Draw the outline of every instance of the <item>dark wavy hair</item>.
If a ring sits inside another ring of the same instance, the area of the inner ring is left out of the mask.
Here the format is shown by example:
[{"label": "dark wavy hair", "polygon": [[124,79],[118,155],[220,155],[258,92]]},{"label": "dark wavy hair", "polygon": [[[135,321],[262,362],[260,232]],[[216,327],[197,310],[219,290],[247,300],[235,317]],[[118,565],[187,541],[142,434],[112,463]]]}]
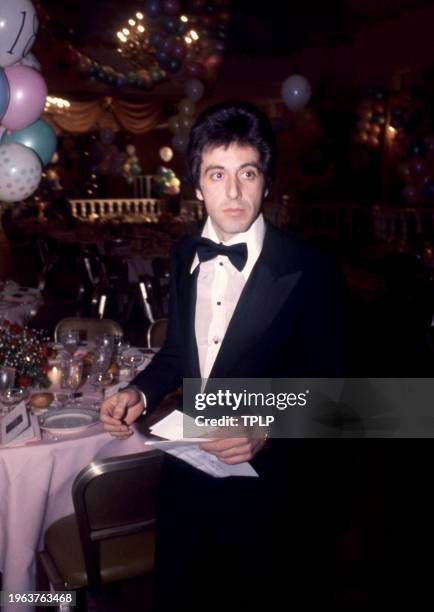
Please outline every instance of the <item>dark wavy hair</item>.
[{"label": "dark wavy hair", "polygon": [[270,189],[274,177],[276,161],[276,143],[271,124],[267,116],[256,106],[248,102],[234,100],[218,104],[208,108],[200,114],[191,130],[187,154],[187,160],[190,179],[195,189],[199,188],[200,168],[203,152],[207,149],[229,145],[235,143],[242,146],[250,146],[258,150],[260,169],[264,176],[266,189]]}]

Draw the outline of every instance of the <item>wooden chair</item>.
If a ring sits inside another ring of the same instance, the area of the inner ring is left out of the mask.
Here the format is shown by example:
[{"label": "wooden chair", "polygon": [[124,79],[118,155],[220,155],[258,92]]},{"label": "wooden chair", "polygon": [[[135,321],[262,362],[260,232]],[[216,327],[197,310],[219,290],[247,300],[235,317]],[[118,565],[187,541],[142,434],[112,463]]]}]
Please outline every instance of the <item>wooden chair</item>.
[{"label": "wooden chair", "polygon": [[162,452],[154,451],[94,461],[78,474],[73,484],[72,493],[75,513],[58,520],[47,529],[44,538],[44,549],[37,554],[42,587],[46,578],[54,591],[76,590],[92,599],[101,595],[103,584],[124,580],[152,572],[154,567],[156,504],[160,476]]},{"label": "wooden chair", "polygon": [[69,317],[61,320],[57,323],[54,334],[55,341],[58,342],[61,332],[67,329],[76,330],[80,332],[80,336],[87,340],[94,340],[97,336],[105,333],[114,335],[115,337],[120,338],[124,335],[121,327],[117,322],[110,319],[103,319],[80,317]]}]

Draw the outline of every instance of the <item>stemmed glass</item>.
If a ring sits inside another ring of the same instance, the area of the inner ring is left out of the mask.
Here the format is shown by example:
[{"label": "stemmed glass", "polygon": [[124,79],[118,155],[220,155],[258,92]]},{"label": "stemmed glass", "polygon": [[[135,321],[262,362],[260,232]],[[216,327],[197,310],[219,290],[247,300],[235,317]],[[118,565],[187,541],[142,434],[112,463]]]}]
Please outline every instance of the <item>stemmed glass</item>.
[{"label": "stemmed glass", "polygon": [[79,342],[79,331],[75,330],[67,329],[69,330],[64,330],[60,332],[59,338],[60,342],[63,346],[66,351],[72,356],[78,348]]},{"label": "stemmed glass", "polygon": [[110,356],[112,356],[114,350],[115,344],[115,338],[116,337],[111,334],[106,333],[96,336],[96,346],[99,347],[106,347],[110,352]]},{"label": "stemmed glass", "polygon": [[74,397],[75,392],[82,382],[83,370],[83,363],[81,359],[76,359],[72,358],[64,361],[62,364],[62,376],[61,387],[70,391],[66,400],[66,402],[62,402],[62,406],[68,404],[77,405],[77,401]]},{"label": "stemmed glass", "polygon": [[[2,366],[0,369],[0,393],[6,400],[5,405],[7,402],[7,397],[5,392],[13,387],[15,380],[16,373],[16,369],[12,367],[8,366]],[[0,416],[8,413],[8,407],[0,406]]]},{"label": "stemmed glass", "polygon": [[[101,390],[101,401],[104,401],[105,397],[105,388],[110,385],[113,380],[113,374],[108,371],[111,363],[112,351],[109,346],[97,346],[93,353],[93,361],[89,378],[89,383],[94,387]],[[99,402],[95,401],[94,405],[95,410],[99,408]]]},{"label": "stemmed glass", "polygon": [[140,353],[129,350],[122,353],[121,358],[121,364],[130,369],[130,380],[136,377],[138,366],[144,362],[144,355]]}]

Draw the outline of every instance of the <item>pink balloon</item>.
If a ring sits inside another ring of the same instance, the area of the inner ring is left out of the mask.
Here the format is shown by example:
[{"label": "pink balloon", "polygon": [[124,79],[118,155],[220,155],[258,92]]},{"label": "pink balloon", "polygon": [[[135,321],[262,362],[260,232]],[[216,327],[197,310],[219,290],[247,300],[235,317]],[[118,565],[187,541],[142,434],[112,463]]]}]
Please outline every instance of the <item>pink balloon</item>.
[{"label": "pink balloon", "polygon": [[8,129],[13,130],[19,130],[26,127],[38,119],[43,112],[47,95],[47,87],[45,81],[39,72],[31,68],[19,65],[15,65],[5,69],[5,73],[9,83],[10,93],[10,101],[6,112],[2,120],[2,124]]}]

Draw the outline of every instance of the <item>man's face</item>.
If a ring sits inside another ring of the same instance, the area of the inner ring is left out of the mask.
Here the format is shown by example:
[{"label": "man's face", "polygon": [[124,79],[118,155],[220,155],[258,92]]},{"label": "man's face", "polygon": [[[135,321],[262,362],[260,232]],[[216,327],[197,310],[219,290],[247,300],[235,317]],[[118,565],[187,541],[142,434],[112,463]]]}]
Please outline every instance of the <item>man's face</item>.
[{"label": "man's face", "polygon": [[221,146],[205,149],[202,155],[200,170],[199,187],[196,191],[197,199],[204,201],[207,212],[211,219],[215,230],[219,238],[223,241],[227,241],[234,235],[248,230],[259,214],[264,193],[264,177],[259,168],[259,152],[251,146],[241,146],[233,142],[227,147]]}]

